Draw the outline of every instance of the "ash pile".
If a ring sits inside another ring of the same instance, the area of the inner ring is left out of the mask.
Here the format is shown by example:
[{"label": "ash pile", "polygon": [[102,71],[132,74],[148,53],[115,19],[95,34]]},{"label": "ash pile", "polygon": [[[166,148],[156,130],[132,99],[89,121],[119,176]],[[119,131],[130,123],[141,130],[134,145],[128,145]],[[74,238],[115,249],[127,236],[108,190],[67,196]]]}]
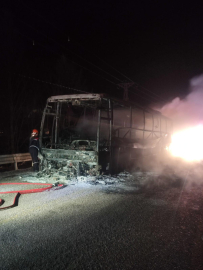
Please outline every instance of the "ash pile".
[{"label": "ash pile", "polygon": [[56,182],[64,184],[75,184],[81,182],[87,183],[93,185],[115,185],[121,183],[132,183],[136,182],[139,186],[139,177],[136,176],[125,171],[116,175],[85,175],[75,176],[73,175],[71,176],[63,171],[59,170],[55,170],[49,171],[45,170],[37,173],[31,174],[33,175],[28,175],[23,179],[21,180],[31,182],[36,182],[36,178],[37,178],[37,182],[50,183],[54,183]]}]

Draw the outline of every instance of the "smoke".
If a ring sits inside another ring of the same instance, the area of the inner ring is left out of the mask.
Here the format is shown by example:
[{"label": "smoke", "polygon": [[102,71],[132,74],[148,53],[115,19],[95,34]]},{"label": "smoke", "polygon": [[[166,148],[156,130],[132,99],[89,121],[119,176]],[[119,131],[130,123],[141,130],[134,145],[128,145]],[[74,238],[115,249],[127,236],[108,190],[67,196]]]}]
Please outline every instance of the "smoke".
[{"label": "smoke", "polygon": [[190,93],[183,99],[179,99],[181,98],[177,97],[171,101],[172,102],[166,104],[162,107],[160,108],[156,108],[156,110],[159,110],[164,116],[168,117],[173,120],[174,128],[175,131],[178,130],[196,125],[201,124],[203,123],[203,108],[202,104],[203,96],[203,75],[200,75],[200,76],[192,78],[190,81]]},{"label": "smoke", "polygon": [[[203,124],[203,73],[202,75],[195,77],[190,80],[189,94],[183,99],[177,97],[170,102],[161,107],[155,109],[161,112],[165,116],[169,118],[173,121],[173,129],[174,133],[196,127]],[[156,161],[155,166],[152,166],[152,170],[158,174],[154,179],[152,178],[148,181],[144,182],[146,186],[163,187],[172,187],[176,185],[180,184],[180,186],[184,184],[185,189],[195,185],[202,186],[203,184],[203,160],[189,162],[180,157],[169,156],[166,159],[162,158],[157,163]],[[197,130],[192,139],[190,137],[186,142],[186,132],[182,137],[180,143],[184,142],[184,146],[183,149],[188,151],[189,149],[202,150],[201,145],[198,141],[201,133]],[[145,158],[145,167],[151,165]],[[203,136],[201,139],[200,137],[200,142],[203,140]]]}]

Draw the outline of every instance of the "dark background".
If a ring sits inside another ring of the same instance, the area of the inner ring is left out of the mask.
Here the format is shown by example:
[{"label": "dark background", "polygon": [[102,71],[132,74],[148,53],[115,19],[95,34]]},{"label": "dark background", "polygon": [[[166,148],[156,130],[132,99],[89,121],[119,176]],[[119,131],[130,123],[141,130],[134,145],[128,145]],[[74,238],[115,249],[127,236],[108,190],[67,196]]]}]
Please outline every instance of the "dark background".
[{"label": "dark background", "polygon": [[202,4],[179,1],[60,1],[24,1],[9,1],[0,4],[0,31],[1,39],[0,48],[1,52],[0,57],[1,101],[0,154],[14,152],[28,152],[27,145],[31,129],[40,127],[41,114],[47,98],[52,95],[75,93],[82,93],[78,90],[89,92],[103,92],[121,98],[123,97],[123,90],[118,84],[124,82],[132,82],[136,83],[128,90],[130,99],[145,106],[162,105],[178,96],[182,98],[188,94],[190,79],[202,73],[203,44],[202,29]]}]

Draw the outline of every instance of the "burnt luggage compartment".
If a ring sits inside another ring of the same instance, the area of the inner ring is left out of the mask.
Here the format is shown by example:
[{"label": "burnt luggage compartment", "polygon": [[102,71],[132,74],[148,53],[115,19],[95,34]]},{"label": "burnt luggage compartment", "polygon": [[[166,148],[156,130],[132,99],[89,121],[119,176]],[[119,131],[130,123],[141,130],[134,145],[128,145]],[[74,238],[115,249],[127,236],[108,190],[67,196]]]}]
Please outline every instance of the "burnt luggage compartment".
[{"label": "burnt luggage compartment", "polygon": [[132,103],[112,99],[102,94],[76,94],[74,95],[53,96],[48,98],[41,122],[40,139],[40,151],[42,155],[40,162],[40,170],[49,174],[58,171],[69,178],[84,175],[89,175],[96,176],[103,172],[117,172],[124,169],[129,164],[133,163],[137,154],[136,149],[154,149],[156,153],[162,148],[166,148],[166,137],[170,135],[172,127],[170,121],[154,110],[143,108]]}]

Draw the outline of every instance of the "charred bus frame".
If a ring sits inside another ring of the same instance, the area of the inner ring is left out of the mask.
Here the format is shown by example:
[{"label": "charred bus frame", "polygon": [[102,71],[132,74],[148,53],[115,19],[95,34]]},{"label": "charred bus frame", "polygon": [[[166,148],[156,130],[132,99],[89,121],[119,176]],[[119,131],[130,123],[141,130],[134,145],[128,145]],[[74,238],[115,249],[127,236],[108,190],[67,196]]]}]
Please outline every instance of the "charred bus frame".
[{"label": "charred bus frame", "polygon": [[132,164],[136,158],[138,149],[150,150],[155,155],[161,152],[168,146],[172,129],[172,122],[158,112],[154,110],[140,106],[132,102],[128,102],[109,97],[103,94],[77,94],[73,95],[52,96],[48,98],[41,122],[40,141],[40,152],[44,158],[41,161],[41,170],[49,170],[56,169],[60,170],[69,177],[80,175],[97,175],[102,171],[118,172],[119,170],[126,169],[127,164]]}]

